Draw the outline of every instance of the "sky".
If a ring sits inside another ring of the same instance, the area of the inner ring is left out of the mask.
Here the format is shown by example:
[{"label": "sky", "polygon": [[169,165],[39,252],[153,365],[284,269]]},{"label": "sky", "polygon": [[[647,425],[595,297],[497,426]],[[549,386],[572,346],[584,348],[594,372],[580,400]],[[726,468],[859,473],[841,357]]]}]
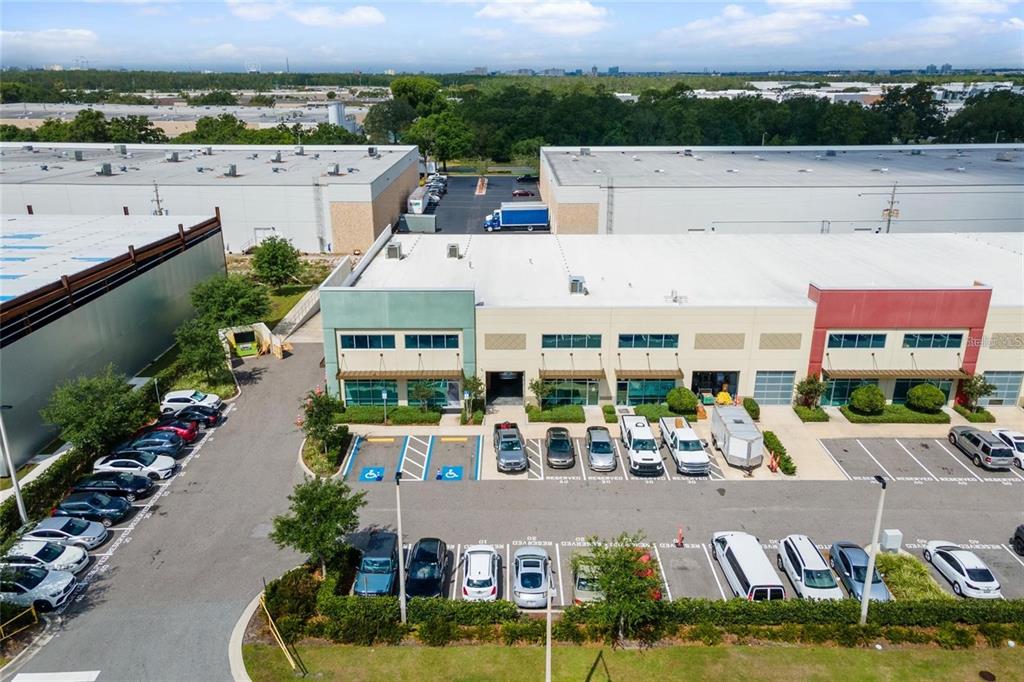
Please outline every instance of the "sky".
[{"label": "sky", "polygon": [[603,2],[596,0],[422,0],[414,2],[259,0],[86,0],[67,2],[3,0],[0,6],[0,62],[3,66],[88,65],[94,68],[140,68],[238,71],[255,64],[265,71],[341,71],[454,72],[482,66],[492,70],[562,68],[567,69],[617,66],[624,71],[735,71],[917,68],[949,62],[956,68],[1024,67],[1024,4],[1019,0],[922,0],[914,2],[883,0],[765,0],[758,2]]}]

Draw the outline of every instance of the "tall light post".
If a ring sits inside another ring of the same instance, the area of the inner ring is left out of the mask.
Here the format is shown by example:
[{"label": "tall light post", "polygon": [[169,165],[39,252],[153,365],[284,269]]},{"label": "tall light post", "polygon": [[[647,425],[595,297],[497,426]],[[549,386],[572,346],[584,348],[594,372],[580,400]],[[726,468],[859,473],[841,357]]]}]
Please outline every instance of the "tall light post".
[{"label": "tall light post", "polygon": [[407,611],[405,585],[405,561],[401,511],[400,492],[400,482],[402,475],[402,471],[396,471],[395,475],[396,491],[396,504],[397,528],[399,551],[399,581],[400,613],[401,621],[403,625],[407,622]]},{"label": "tall light post", "polygon": [[545,667],[545,682],[551,682],[552,676],[552,600],[554,591],[550,584],[550,572],[549,574],[549,588],[547,592],[546,632]]},{"label": "tall light post", "polygon": [[[387,420],[387,390],[382,388],[381,395],[383,401],[384,415],[383,421],[386,426]],[[397,484],[397,478],[396,481]]]},{"label": "tall light post", "polygon": [[881,484],[881,490],[873,530],[871,549],[869,556],[864,588],[861,599],[860,625],[866,624],[869,603],[876,561],[876,557],[879,551],[879,536],[887,484],[887,480],[882,476],[877,475],[873,478]]},{"label": "tall light post", "polygon": [[20,485],[17,479],[17,473],[13,461],[4,423],[3,414],[8,410],[13,409],[12,405],[0,405],[0,439],[4,452],[5,461],[9,474],[11,478],[12,486],[21,520],[23,524],[28,524],[28,517],[21,493]]}]

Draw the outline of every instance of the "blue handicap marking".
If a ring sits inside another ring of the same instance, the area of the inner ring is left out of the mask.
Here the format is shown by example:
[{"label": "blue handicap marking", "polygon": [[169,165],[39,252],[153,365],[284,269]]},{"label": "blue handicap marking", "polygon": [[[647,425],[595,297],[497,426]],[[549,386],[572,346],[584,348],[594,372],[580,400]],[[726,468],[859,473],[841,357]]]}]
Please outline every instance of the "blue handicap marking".
[{"label": "blue handicap marking", "polygon": [[372,466],[370,467],[363,467],[358,480],[362,482],[378,482],[383,480],[385,471],[385,467],[376,467]]},{"label": "blue handicap marking", "polygon": [[463,466],[442,466],[440,473],[439,480],[448,481],[460,481],[463,477]]}]

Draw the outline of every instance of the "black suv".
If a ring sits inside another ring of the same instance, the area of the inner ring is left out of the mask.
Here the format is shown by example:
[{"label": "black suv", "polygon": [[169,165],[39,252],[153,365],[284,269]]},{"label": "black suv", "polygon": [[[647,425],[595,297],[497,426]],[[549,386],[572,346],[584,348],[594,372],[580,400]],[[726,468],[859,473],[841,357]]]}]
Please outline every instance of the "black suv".
[{"label": "black suv", "polygon": [[154,483],[148,477],[136,475],[126,472],[98,472],[83,479],[72,487],[72,492],[79,493],[87,493],[91,492],[100,493],[113,497],[122,497],[130,502],[150,494],[155,488]]},{"label": "black suv", "polygon": [[1024,524],[1018,526],[1012,539],[1012,544],[1016,552],[1024,557]]},{"label": "black suv", "polygon": [[444,589],[447,575],[447,546],[442,540],[435,538],[421,538],[413,547],[409,555],[409,560],[405,591],[407,598],[420,597],[446,597]]}]

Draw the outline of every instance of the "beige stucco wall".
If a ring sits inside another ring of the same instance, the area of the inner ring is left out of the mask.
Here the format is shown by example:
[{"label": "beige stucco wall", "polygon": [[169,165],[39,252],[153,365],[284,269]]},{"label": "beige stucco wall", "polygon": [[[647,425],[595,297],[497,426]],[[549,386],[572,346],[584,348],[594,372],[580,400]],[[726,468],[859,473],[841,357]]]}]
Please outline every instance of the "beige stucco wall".
[{"label": "beige stucco wall", "polygon": [[374,225],[373,204],[369,202],[331,202],[329,210],[332,248],[335,253],[350,254],[356,250],[365,251],[375,238]]},{"label": "beige stucco wall", "polygon": [[[999,308],[990,308],[979,354],[977,368],[978,372],[993,371],[1024,371],[1024,346],[1014,347],[1014,343],[1019,337],[1002,335],[1024,335],[1024,307]],[[993,347],[993,336],[997,334],[1001,336]]]},{"label": "beige stucco wall", "polygon": [[385,189],[376,196],[373,201],[373,238],[363,246],[357,248],[366,249],[373,240],[390,225],[397,225],[400,216],[405,210],[408,196],[418,184],[419,178],[417,165],[413,164],[408,167]]},{"label": "beige stucco wall", "polygon": [[[944,329],[940,330],[920,329],[894,330],[876,329],[841,329],[835,333],[865,333],[886,334],[885,348],[827,348],[827,337],[823,365],[824,369],[850,370],[865,369],[919,369],[952,370],[959,369],[963,363],[963,354],[967,341],[968,329]],[[963,340],[959,348],[902,348],[904,334],[917,332],[954,333],[963,333]]]},{"label": "beige stucco wall", "polygon": [[597,234],[599,221],[599,205],[595,203],[562,203],[557,205],[556,211],[558,218],[556,233],[565,234]]}]

